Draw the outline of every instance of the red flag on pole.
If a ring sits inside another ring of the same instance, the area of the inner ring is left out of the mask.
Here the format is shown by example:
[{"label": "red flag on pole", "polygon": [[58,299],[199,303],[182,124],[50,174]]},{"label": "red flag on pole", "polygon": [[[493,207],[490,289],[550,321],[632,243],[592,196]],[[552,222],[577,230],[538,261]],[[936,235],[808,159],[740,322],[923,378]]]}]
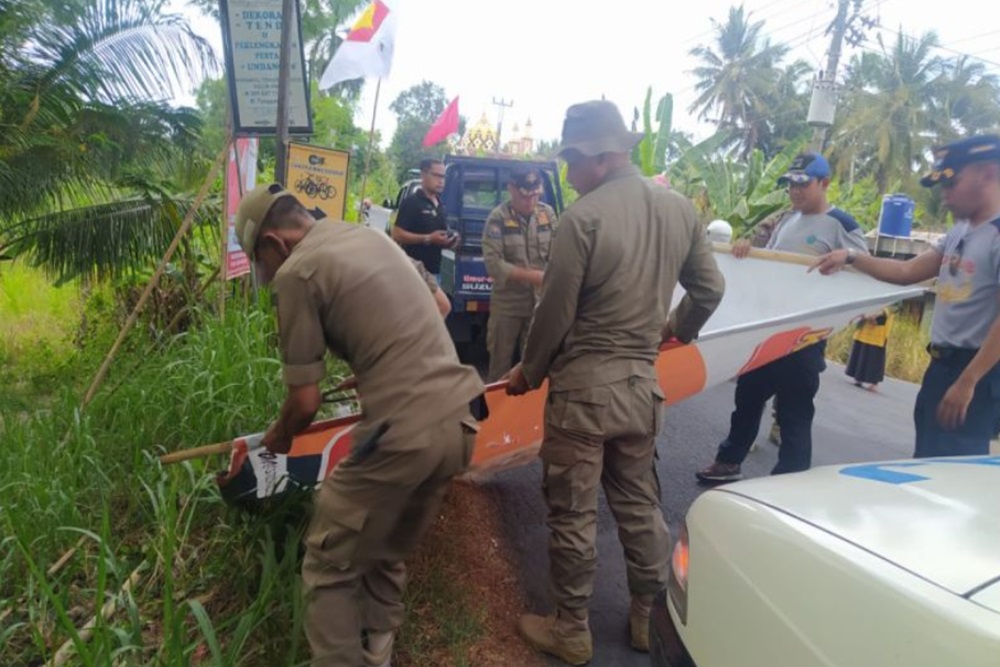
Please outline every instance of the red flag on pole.
[{"label": "red flag on pole", "polygon": [[444,140],[451,134],[457,132],[459,127],[458,96],[456,96],[448,105],[432,125],[423,140],[423,146],[426,147],[432,146]]}]

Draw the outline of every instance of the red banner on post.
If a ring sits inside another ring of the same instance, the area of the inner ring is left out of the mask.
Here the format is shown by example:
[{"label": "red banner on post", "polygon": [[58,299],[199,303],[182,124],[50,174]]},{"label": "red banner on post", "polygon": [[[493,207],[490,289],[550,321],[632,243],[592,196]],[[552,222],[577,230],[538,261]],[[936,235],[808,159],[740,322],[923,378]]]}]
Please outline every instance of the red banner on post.
[{"label": "red banner on post", "polygon": [[235,139],[230,147],[227,169],[227,195],[225,206],[228,223],[228,239],[225,263],[225,278],[229,280],[251,272],[248,256],[242,250],[236,237],[234,223],[239,204],[244,194],[256,186],[256,168],[258,149],[258,141],[256,137],[241,137]]}]

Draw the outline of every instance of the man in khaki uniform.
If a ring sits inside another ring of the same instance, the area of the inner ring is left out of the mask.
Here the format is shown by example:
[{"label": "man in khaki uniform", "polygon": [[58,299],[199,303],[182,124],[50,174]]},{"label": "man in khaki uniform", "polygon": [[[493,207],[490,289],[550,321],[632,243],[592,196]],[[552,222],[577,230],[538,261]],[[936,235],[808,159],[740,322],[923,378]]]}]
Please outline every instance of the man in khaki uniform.
[{"label": "man in khaki uniform", "polygon": [[244,250],[256,263],[261,281],[272,282],[277,304],[283,376],[288,391],[278,419],[267,430],[262,442],[270,452],[286,453],[294,436],[310,424],[321,402],[319,383],[324,376],[326,348],[346,361],[355,374],[363,418],[352,431],[353,449],[321,486],[315,501],[315,513],[307,534],[302,576],[308,594],[306,630],[316,666],[339,667],[387,665],[395,632],[402,622],[406,559],[433,520],[451,478],[468,468],[477,427],[469,403],[485,390],[475,370],[460,363],[432,296],[401,249],[380,232],[339,221],[315,220],[291,193],[276,184],[259,186],[241,201],[235,230]]},{"label": "man in khaki uniform", "polygon": [[487,270],[493,280],[487,334],[490,363],[487,381],[494,382],[511,369],[518,346],[523,349],[544,270],[549,258],[551,242],[557,221],[556,212],[549,206],[539,201],[542,191],[542,180],[535,166],[525,165],[512,168],[508,186],[510,199],[493,210],[484,225],[483,240],[483,254]]},{"label": "man in khaki uniform", "polygon": [[[560,155],[567,163],[569,181],[582,196],[563,213],[525,348],[524,361],[510,372],[508,393],[519,394],[550,380],[541,457],[551,533],[549,554],[556,613],[548,617],[525,615],[518,626],[530,645],[576,666],[592,658],[592,642],[588,624],[588,605],[595,573],[598,489],[602,485],[619,527],[632,601],[629,622],[633,648],[648,651],[648,617],[653,595],[668,583],[669,537],[660,506],[660,489],[654,466],[655,438],[661,427],[662,394],[653,365],[662,341],[674,337],[690,343],[719,304],[725,287],[707,237],[690,200],[643,177],[630,162],[629,153],[640,137],[628,131],[616,107],[608,101],[594,101],[570,106],[564,122]],[[676,283],[684,287],[687,295],[667,317]]]}]

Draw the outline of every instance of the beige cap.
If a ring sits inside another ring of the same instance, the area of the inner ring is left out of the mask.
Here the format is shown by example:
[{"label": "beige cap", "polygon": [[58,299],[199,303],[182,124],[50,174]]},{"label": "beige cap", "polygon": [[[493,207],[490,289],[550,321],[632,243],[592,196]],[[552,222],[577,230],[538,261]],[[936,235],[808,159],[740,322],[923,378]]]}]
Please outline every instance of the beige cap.
[{"label": "beige cap", "polygon": [[286,190],[278,183],[258,186],[244,196],[239,204],[234,225],[237,238],[243,250],[248,256],[252,256],[257,237],[262,223],[273,205],[279,200],[285,197],[294,197],[294,194]]}]

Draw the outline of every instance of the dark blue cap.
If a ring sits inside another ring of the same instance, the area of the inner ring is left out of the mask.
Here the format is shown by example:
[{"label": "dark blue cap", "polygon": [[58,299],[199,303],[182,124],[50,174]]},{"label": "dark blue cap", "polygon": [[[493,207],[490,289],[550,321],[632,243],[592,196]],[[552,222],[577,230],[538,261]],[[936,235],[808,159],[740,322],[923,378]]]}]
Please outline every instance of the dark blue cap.
[{"label": "dark blue cap", "polygon": [[933,148],[934,160],[931,171],[921,178],[920,184],[925,187],[932,187],[940,183],[954,178],[960,170],[971,163],[990,160],[1000,160],[1000,137],[993,135],[978,135]]},{"label": "dark blue cap", "polygon": [[830,176],[831,170],[828,162],[821,154],[814,152],[806,152],[795,157],[786,173],[777,180],[778,185],[785,185],[789,183],[806,183],[813,179],[819,180]]}]

